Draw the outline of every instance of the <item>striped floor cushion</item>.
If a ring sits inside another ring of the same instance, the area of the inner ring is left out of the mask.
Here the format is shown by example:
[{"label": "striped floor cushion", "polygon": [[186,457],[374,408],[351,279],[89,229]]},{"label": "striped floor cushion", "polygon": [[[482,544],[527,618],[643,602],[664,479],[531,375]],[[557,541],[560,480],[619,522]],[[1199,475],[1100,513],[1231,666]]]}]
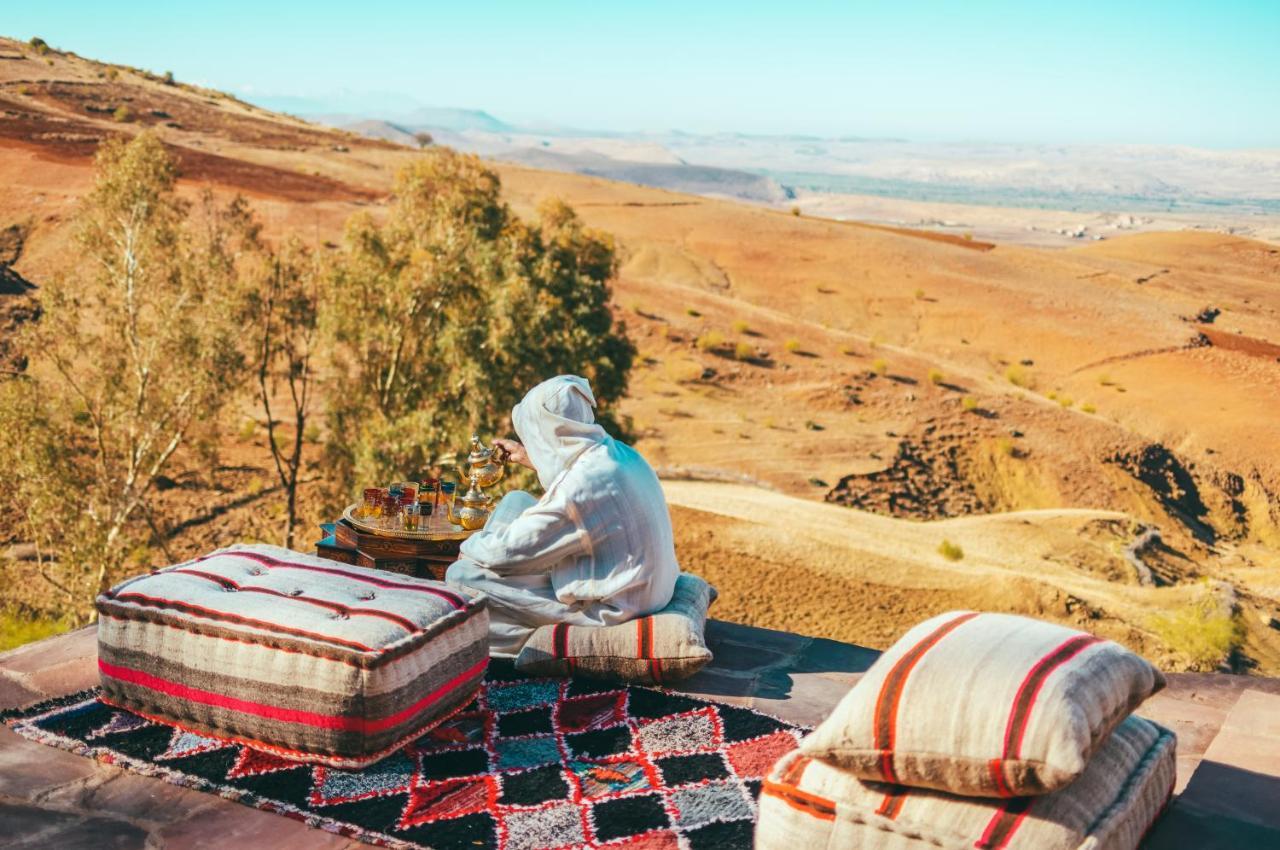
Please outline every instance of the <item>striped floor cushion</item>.
[{"label": "striped floor cushion", "polygon": [[707,664],[713,656],[704,639],[707,610],[717,594],[713,586],[695,575],[683,573],[678,577],[671,603],[655,614],[616,626],[602,627],[571,626],[564,624],[539,627],[526,643],[515,661],[517,669],[529,674],[561,676],[574,675],[629,683],[658,684],[687,678]]},{"label": "striped floor cushion", "polygon": [[883,654],[826,719],[800,746],[806,755],[844,767],[862,778],[973,795],[1008,796],[1046,793],[1072,782],[1084,769],[1093,751],[1141,702],[1164,685],[1163,676],[1145,660],[1117,644],[1064,627],[1012,615],[951,612],[919,624]]},{"label": "striped floor cushion", "polygon": [[97,598],[99,661],[104,701],[142,715],[256,747],[284,757],[347,768],[368,765],[452,715],[473,698],[487,666],[488,614],[484,596],[463,593],[435,582],[330,562],[273,546],[248,546],[223,549],[195,560],[123,582]]},{"label": "striped floor cushion", "polygon": [[777,763],[762,787],[755,850],[796,850],[800,848],[860,848],[864,850],[908,850],[912,848],[998,850],[1130,850],[1137,847],[1169,799],[1175,779],[1175,737],[1170,731],[1133,716],[1121,724],[1098,750],[1080,778],[1064,788],[1046,795],[1001,799],[955,796],[936,791],[863,781],[840,769],[793,751]]}]

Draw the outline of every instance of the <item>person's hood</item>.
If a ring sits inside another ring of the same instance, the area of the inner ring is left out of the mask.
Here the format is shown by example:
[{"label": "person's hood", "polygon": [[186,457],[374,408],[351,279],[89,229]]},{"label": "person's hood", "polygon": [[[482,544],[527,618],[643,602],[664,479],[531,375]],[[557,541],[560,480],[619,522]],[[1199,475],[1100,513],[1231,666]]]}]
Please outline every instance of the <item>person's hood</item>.
[{"label": "person's hood", "polygon": [[586,450],[607,440],[608,436],[602,427],[596,423],[593,409],[596,403],[588,381],[580,376],[564,375],[542,382],[529,391],[521,402],[512,409],[512,420],[517,436],[525,447],[544,490]]}]

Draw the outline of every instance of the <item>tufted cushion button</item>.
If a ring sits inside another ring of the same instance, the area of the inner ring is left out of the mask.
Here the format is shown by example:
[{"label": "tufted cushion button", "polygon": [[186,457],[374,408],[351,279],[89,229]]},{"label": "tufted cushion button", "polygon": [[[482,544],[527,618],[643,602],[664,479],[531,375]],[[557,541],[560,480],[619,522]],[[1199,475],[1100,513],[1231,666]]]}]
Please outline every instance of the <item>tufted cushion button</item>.
[{"label": "tufted cushion button", "polygon": [[358,598],[363,601],[371,601],[376,598],[376,594],[372,592],[367,593],[362,595]]},{"label": "tufted cushion button", "polygon": [[344,620],[349,619],[348,614],[341,612],[336,612],[332,615],[332,619],[339,620]]},{"label": "tufted cushion button", "polygon": [[304,591],[300,589],[297,589],[290,591],[289,596],[296,597],[302,595]]}]

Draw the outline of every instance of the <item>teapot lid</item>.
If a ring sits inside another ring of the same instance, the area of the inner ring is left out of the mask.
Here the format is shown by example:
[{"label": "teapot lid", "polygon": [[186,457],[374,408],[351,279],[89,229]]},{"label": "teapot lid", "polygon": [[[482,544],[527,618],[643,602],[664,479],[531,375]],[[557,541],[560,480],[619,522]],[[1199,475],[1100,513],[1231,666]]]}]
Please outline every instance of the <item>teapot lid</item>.
[{"label": "teapot lid", "polygon": [[469,464],[474,465],[480,465],[490,460],[493,454],[493,448],[484,448],[478,435],[472,435],[471,440],[471,450],[467,459]]}]

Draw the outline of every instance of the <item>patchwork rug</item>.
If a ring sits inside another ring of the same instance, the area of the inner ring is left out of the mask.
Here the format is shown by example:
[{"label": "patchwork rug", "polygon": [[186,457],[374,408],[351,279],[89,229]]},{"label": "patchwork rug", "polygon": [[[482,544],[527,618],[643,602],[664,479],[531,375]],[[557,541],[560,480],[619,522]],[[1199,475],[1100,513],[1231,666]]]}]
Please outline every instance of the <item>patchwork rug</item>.
[{"label": "patchwork rug", "polygon": [[612,686],[572,680],[520,677],[506,666],[495,664],[476,700],[444,724],[366,770],[348,771],[300,764],[154,721],[103,704],[92,690],[30,709],[6,722],[25,737],[142,773],[301,820],[314,827],[395,848],[526,850],[622,850],[740,850],[751,845],[761,780],[778,757],[797,746],[800,728],[750,710],[643,687]]}]

